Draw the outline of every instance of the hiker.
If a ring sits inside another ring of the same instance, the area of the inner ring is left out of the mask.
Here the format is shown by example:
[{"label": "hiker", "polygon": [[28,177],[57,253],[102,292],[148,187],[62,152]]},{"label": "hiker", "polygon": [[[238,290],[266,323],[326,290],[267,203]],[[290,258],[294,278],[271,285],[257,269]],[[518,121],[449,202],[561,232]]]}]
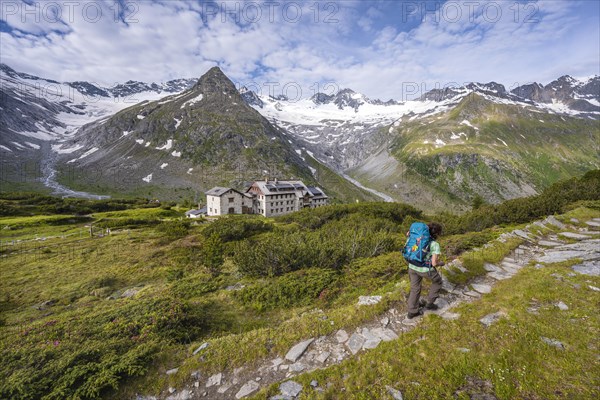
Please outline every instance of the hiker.
[{"label": "hiker", "polygon": [[[429,244],[429,250],[425,249],[423,262],[418,266],[416,261],[410,262],[408,257],[409,265],[408,271],[410,282],[410,294],[408,300],[408,318],[410,319],[423,314],[420,306],[428,310],[436,310],[439,308],[435,303],[442,285],[442,277],[437,271],[435,267],[445,265],[441,258],[441,249],[439,243],[435,240],[442,234],[442,226],[437,223],[431,223],[426,225],[431,240]],[[421,285],[423,277],[432,281],[431,286],[428,293],[427,302],[420,300]],[[423,229],[423,235],[427,236],[425,224],[417,223],[411,226],[411,230],[407,234],[408,238],[407,243],[411,240],[411,232],[414,236],[413,226]],[[420,236],[413,247],[416,248],[420,240]]]}]

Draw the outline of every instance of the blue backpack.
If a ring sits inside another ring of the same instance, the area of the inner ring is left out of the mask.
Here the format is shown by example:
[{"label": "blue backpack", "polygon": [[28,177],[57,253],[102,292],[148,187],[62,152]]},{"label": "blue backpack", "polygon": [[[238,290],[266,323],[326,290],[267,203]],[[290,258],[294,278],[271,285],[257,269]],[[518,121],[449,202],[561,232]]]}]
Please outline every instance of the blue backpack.
[{"label": "blue backpack", "polygon": [[420,222],[415,222],[410,227],[409,236],[403,251],[403,255],[406,261],[411,264],[418,267],[431,267],[431,260],[428,256],[430,250],[429,249],[431,242],[431,238],[428,226],[424,223]]}]

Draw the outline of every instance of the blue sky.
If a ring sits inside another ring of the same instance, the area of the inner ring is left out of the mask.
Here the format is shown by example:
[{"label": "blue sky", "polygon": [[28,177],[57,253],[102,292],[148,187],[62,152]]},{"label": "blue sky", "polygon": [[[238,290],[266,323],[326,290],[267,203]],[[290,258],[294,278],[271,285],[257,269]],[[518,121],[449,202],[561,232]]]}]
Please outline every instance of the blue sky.
[{"label": "blue sky", "polygon": [[510,87],[535,81],[545,84],[565,74],[581,77],[600,73],[600,1],[533,1],[308,1],[178,1],[174,0],[40,1],[2,0],[0,12],[0,61],[20,71],[61,81],[85,80],[108,86],[131,79],[158,82],[181,77],[198,77],[214,65],[219,65],[232,80],[264,92],[293,94],[300,89],[304,98],[319,90],[329,92],[348,87],[374,98],[406,99],[417,87],[426,90],[455,83],[496,81]]}]

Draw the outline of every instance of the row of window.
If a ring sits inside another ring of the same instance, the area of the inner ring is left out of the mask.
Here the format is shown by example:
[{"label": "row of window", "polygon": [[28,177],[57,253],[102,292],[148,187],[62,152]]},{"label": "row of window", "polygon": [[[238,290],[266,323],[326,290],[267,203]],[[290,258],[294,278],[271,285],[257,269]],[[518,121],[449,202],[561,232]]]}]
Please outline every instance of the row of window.
[{"label": "row of window", "polygon": [[[284,208],[275,208],[277,209],[272,209],[270,210],[271,214],[276,213],[280,213],[284,212]],[[293,211],[293,209],[292,207],[290,211],[290,207],[286,207],[285,212]]]}]

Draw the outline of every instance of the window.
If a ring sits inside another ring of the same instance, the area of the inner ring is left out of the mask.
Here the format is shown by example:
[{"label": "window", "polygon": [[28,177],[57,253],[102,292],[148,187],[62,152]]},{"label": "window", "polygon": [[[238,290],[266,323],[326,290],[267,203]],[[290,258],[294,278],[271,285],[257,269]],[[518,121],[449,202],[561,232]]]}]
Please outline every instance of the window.
[{"label": "window", "polygon": [[229,203],[233,203],[234,202],[234,198],[232,197],[231,197],[227,200],[229,200]]},{"label": "window", "polygon": [[235,213],[235,209],[233,208],[229,208],[228,213],[229,214],[233,214]]}]

